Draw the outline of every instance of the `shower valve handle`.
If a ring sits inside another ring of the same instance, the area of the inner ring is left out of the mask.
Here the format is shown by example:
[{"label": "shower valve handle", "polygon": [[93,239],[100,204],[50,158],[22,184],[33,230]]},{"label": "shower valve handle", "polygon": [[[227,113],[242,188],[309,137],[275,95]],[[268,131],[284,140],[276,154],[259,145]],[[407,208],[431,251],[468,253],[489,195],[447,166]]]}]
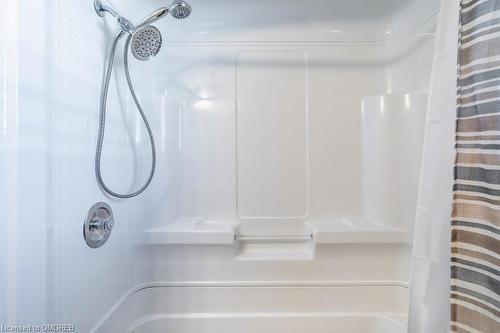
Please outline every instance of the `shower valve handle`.
[{"label": "shower valve handle", "polygon": [[110,206],[103,202],[98,202],[90,208],[84,223],[83,230],[84,238],[88,246],[92,248],[97,248],[101,246],[106,242],[110,235],[114,226],[114,219],[112,210]]},{"label": "shower valve handle", "polygon": [[99,218],[94,218],[89,224],[89,228],[91,231],[104,230],[111,231],[114,225],[114,221],[113,220],[108,218],[104,220]]}]

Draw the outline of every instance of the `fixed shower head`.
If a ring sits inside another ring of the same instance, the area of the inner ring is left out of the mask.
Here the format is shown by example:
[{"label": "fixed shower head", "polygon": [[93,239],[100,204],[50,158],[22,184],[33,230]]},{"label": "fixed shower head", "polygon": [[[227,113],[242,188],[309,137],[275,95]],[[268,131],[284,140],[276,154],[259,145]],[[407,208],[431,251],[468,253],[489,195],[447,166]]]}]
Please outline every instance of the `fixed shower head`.
[{"label": "fixed shower head", "polygon": [[149,25],[138,27],[132,36],[131,47],[132,53],[136,59],[143,61],[147,61],[156,56],[159,52],[161,48],[162,44],[162,37],[160,31],[156,27]]},{"label": "fixed shower head", "polygon": [[181,0],[175,0],[173,4],[172,4],[170,8],[170,12],[173,17],[177,19],[184,19],[188,17],[191,13],[192,9],[190,5],[186,2]]}]

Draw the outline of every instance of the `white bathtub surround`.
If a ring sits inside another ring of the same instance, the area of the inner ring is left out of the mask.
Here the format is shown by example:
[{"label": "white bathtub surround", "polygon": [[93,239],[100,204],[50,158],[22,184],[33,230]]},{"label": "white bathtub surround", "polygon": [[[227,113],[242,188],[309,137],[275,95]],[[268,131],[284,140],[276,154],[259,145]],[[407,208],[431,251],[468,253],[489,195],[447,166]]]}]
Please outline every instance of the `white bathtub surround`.
[{"label": "white bathtub surround", "polygon": [[[131,76],[144,110],[150,120],[158,149],[157,171],[151,185],[140,197],[117,201],[102,194],[94,178],[94,153],[98,122],[99,94],[106,56],[118,26],[108,15],[104,20],[94,13],[91,0],[37,2],[1,1],[0,13],[12,13],[0,23],[13,31],[0,44],[13,65],[0,68],[7,81],[1,80],[0,213],[2,247],[9,243],[9,249],[0,253],[1,282],[8,280],[9,288],[0,288],[0,293],[17,304],[1,302],[9,323],[51,322],[75,324],[78,332],[156,332],[166,325],[176,332],[235,332],[235,328],[264,331],[327,332],[337,326],[343,332],[404,333],[408,306],[408,284],[424,120],[432,58],[438,0],[309,0],[271,0],[265,4],[244,0],[189,1],[194,10],[186,21],[162,20],[154,23],[164,36],[162,51],[147,64],[130,59]],[[120,56],[111,81],[102,173],[111,188],[124,193],[143,183],[151,164],[148,137],[126,88]],[[89,207],[102,200],[112,206],[116,224],[107,244],[96,250],[86,247],[81,228]],[[113,0],[122,14],[136,22],[160,5],[157,0]],[[30,297],[35,289],[38,293],[34,304]]]},{"label": "white bathtub surround", "polygon": [[422,170],[417,208],[417,215],[412,259],[409,333],[425,333],[429,332],[444,333],[450,331],[449,297],[450,289],[450,248],[453,175],[455,156],[456,92],[457,66],[457,54],[459,11],[460,5],[458,0],[443,0],[439,16],[430,88],[425,134]]}]

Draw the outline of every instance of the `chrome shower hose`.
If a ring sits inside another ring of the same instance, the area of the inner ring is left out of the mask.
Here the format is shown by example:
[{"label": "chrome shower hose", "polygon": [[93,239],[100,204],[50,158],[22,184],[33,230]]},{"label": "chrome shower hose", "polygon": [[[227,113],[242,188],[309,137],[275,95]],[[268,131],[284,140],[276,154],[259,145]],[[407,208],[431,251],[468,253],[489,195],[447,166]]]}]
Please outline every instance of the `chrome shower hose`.
[{"label": "chrome shower hose", "polygon": [[114,64],[117,45],[119,41],[123,36],[125,32],[121,31],[114,39],[112,45],[110,55],[108,61],[101,93],[99,113],[99,126],[98,135],[95,158],[95,172],[98,184],[107,194],[117,198],[132,198],[142,193],[150,184],[154,176],[156,165],[156,153],[154,137],[149,123],[145,114],[137,97],[130,77],[130,73],[128,63],[128,54],[132,35],[129,35],[124,46],[124,69],[129,90],[145,125],[149,136],[151,147],[151,154],[152,162],[149,176],[145,183],[137,190],[131,193],[121,194],[113,191],[106,185],[102,177],[101,168],[101,161],[105,131],[107,102],[110,80]]}]

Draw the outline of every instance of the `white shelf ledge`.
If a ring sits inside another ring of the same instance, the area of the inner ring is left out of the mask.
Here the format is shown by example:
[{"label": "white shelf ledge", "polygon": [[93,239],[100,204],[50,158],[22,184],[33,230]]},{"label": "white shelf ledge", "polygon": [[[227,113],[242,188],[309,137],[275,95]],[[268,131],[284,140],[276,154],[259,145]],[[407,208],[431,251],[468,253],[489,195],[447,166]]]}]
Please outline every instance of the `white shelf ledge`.
[{"label": "white shelf ledge", "polygon": [[313,232],[313,236],[316,244],[396,244],[411,243],[411,234],[406,230],[372,224],[358,224],[354,225],[349,223],[310,223],[309,225]]},{"label": "white shelf ledge", "polygon": [[164,244],[180,245],[185,244],[200,244],[229,245],[234,244],[236,235],[236,223],[213,221],[207,221],[202,218],[181,218],[172,223],[156,228],[149,229],[143,232],[142,238],[144,243],[153,245]]},{"label": "white shelf ledge", "polygon": [[298,243],[321,244],[404,244],[412,242],[410,233],[406,230],[366,223],[362,224],[356,224],[344,221],[343,222],[317,223],[312,222],[306,223],[309,232],[302,235],[279,236],[273,235],[246,235],[238,234],[239,221],[222,221],[208,220],[201,218],[182,218],[172,223],[143,231],[142,240],[144,244],[157,245],[229,245],[245,243],[266,243],[273,244],[277,243],[286,244]]}]

